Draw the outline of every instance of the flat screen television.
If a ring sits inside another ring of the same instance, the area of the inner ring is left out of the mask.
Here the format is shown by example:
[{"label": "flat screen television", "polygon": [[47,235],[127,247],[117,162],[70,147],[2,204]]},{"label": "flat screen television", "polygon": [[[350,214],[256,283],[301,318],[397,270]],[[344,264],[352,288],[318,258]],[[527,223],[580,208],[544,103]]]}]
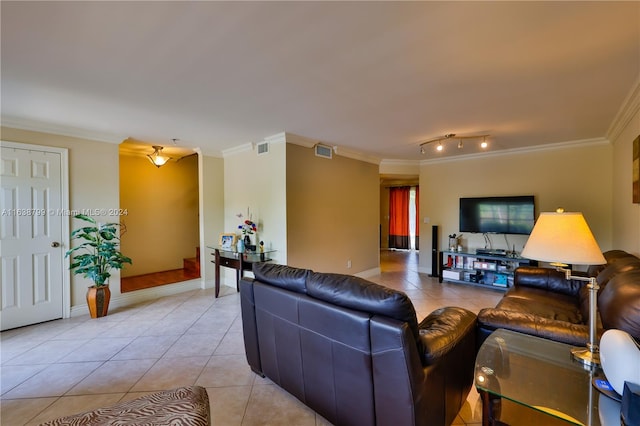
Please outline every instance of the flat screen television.
[{"label": "flat screen television", "polygon": [[460,198],[459,232],[482,233],[521,234],[526,235],[530,234],[533,228],[535,219],[534,196],[509,196],[505,197],[490,197]]}]

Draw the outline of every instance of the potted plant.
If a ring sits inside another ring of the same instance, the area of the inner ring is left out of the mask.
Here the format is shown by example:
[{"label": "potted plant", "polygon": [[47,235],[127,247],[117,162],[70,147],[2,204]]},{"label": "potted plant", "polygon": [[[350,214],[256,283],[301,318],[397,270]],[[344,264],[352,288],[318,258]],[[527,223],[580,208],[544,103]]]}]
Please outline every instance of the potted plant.
[{"label": "potted plant", "polygon": [[64,257],[74,255],[69,267],[74,275],[82,275],[95,283],[87,289],[87,303],[92,318],[102,317],[107,315],[110,298],[109,279],[111,269],[122,269],[125,263],[132,264],[132,260],[122,254],[119,250],[120,239],[118,233],[118,223],[99,223],[93,218],[83,214],[73,216],[89,224],[74,230],[71,235],[72,240],[80,240],[81,244],[68,250]]}]

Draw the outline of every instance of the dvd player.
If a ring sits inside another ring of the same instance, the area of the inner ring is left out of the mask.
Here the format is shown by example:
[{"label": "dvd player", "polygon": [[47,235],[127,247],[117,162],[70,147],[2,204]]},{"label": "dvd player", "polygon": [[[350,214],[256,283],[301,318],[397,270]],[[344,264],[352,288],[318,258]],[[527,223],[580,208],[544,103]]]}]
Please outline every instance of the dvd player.
[{"label": "dvd player", "polygon": [[507,254],[506,250],[502,249],[476,249],[476,254],[485,255],[505,255]]}]

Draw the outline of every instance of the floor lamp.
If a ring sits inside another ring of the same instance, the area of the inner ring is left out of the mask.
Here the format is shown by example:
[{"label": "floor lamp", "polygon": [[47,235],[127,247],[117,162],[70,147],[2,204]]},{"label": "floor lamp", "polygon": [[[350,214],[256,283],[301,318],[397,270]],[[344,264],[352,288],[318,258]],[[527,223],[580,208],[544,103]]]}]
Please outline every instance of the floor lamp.
[{"label": "floor lamp", "polygon": [[541,213],[521,254],[522,257],[540,261],[549,262],[559,270],[564,272],[567,280],[573,279],[587,282],[586,286],[589,291],[589,341],[586,348],[575,348],[571,351],[575,359],[589,366],[600,364],[599,351],[596,334],[597,298],[598,286],[595,277],[574,276],[567,265],[597,265],[607,263],[582,213],[568,212],[559,209],[555,212],[545,212]]}]

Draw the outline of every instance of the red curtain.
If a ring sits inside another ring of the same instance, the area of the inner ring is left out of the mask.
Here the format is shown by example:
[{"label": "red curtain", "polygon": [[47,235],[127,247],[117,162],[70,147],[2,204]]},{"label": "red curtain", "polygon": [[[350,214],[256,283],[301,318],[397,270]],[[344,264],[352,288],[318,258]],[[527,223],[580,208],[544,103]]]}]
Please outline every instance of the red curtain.
[{"label": "red curtain", "polygon": [[397,187],[395,188],[390,188],[390,192],[389,213],[390,217],[389,232],[389,248],[409,249],[409,187]]}]

